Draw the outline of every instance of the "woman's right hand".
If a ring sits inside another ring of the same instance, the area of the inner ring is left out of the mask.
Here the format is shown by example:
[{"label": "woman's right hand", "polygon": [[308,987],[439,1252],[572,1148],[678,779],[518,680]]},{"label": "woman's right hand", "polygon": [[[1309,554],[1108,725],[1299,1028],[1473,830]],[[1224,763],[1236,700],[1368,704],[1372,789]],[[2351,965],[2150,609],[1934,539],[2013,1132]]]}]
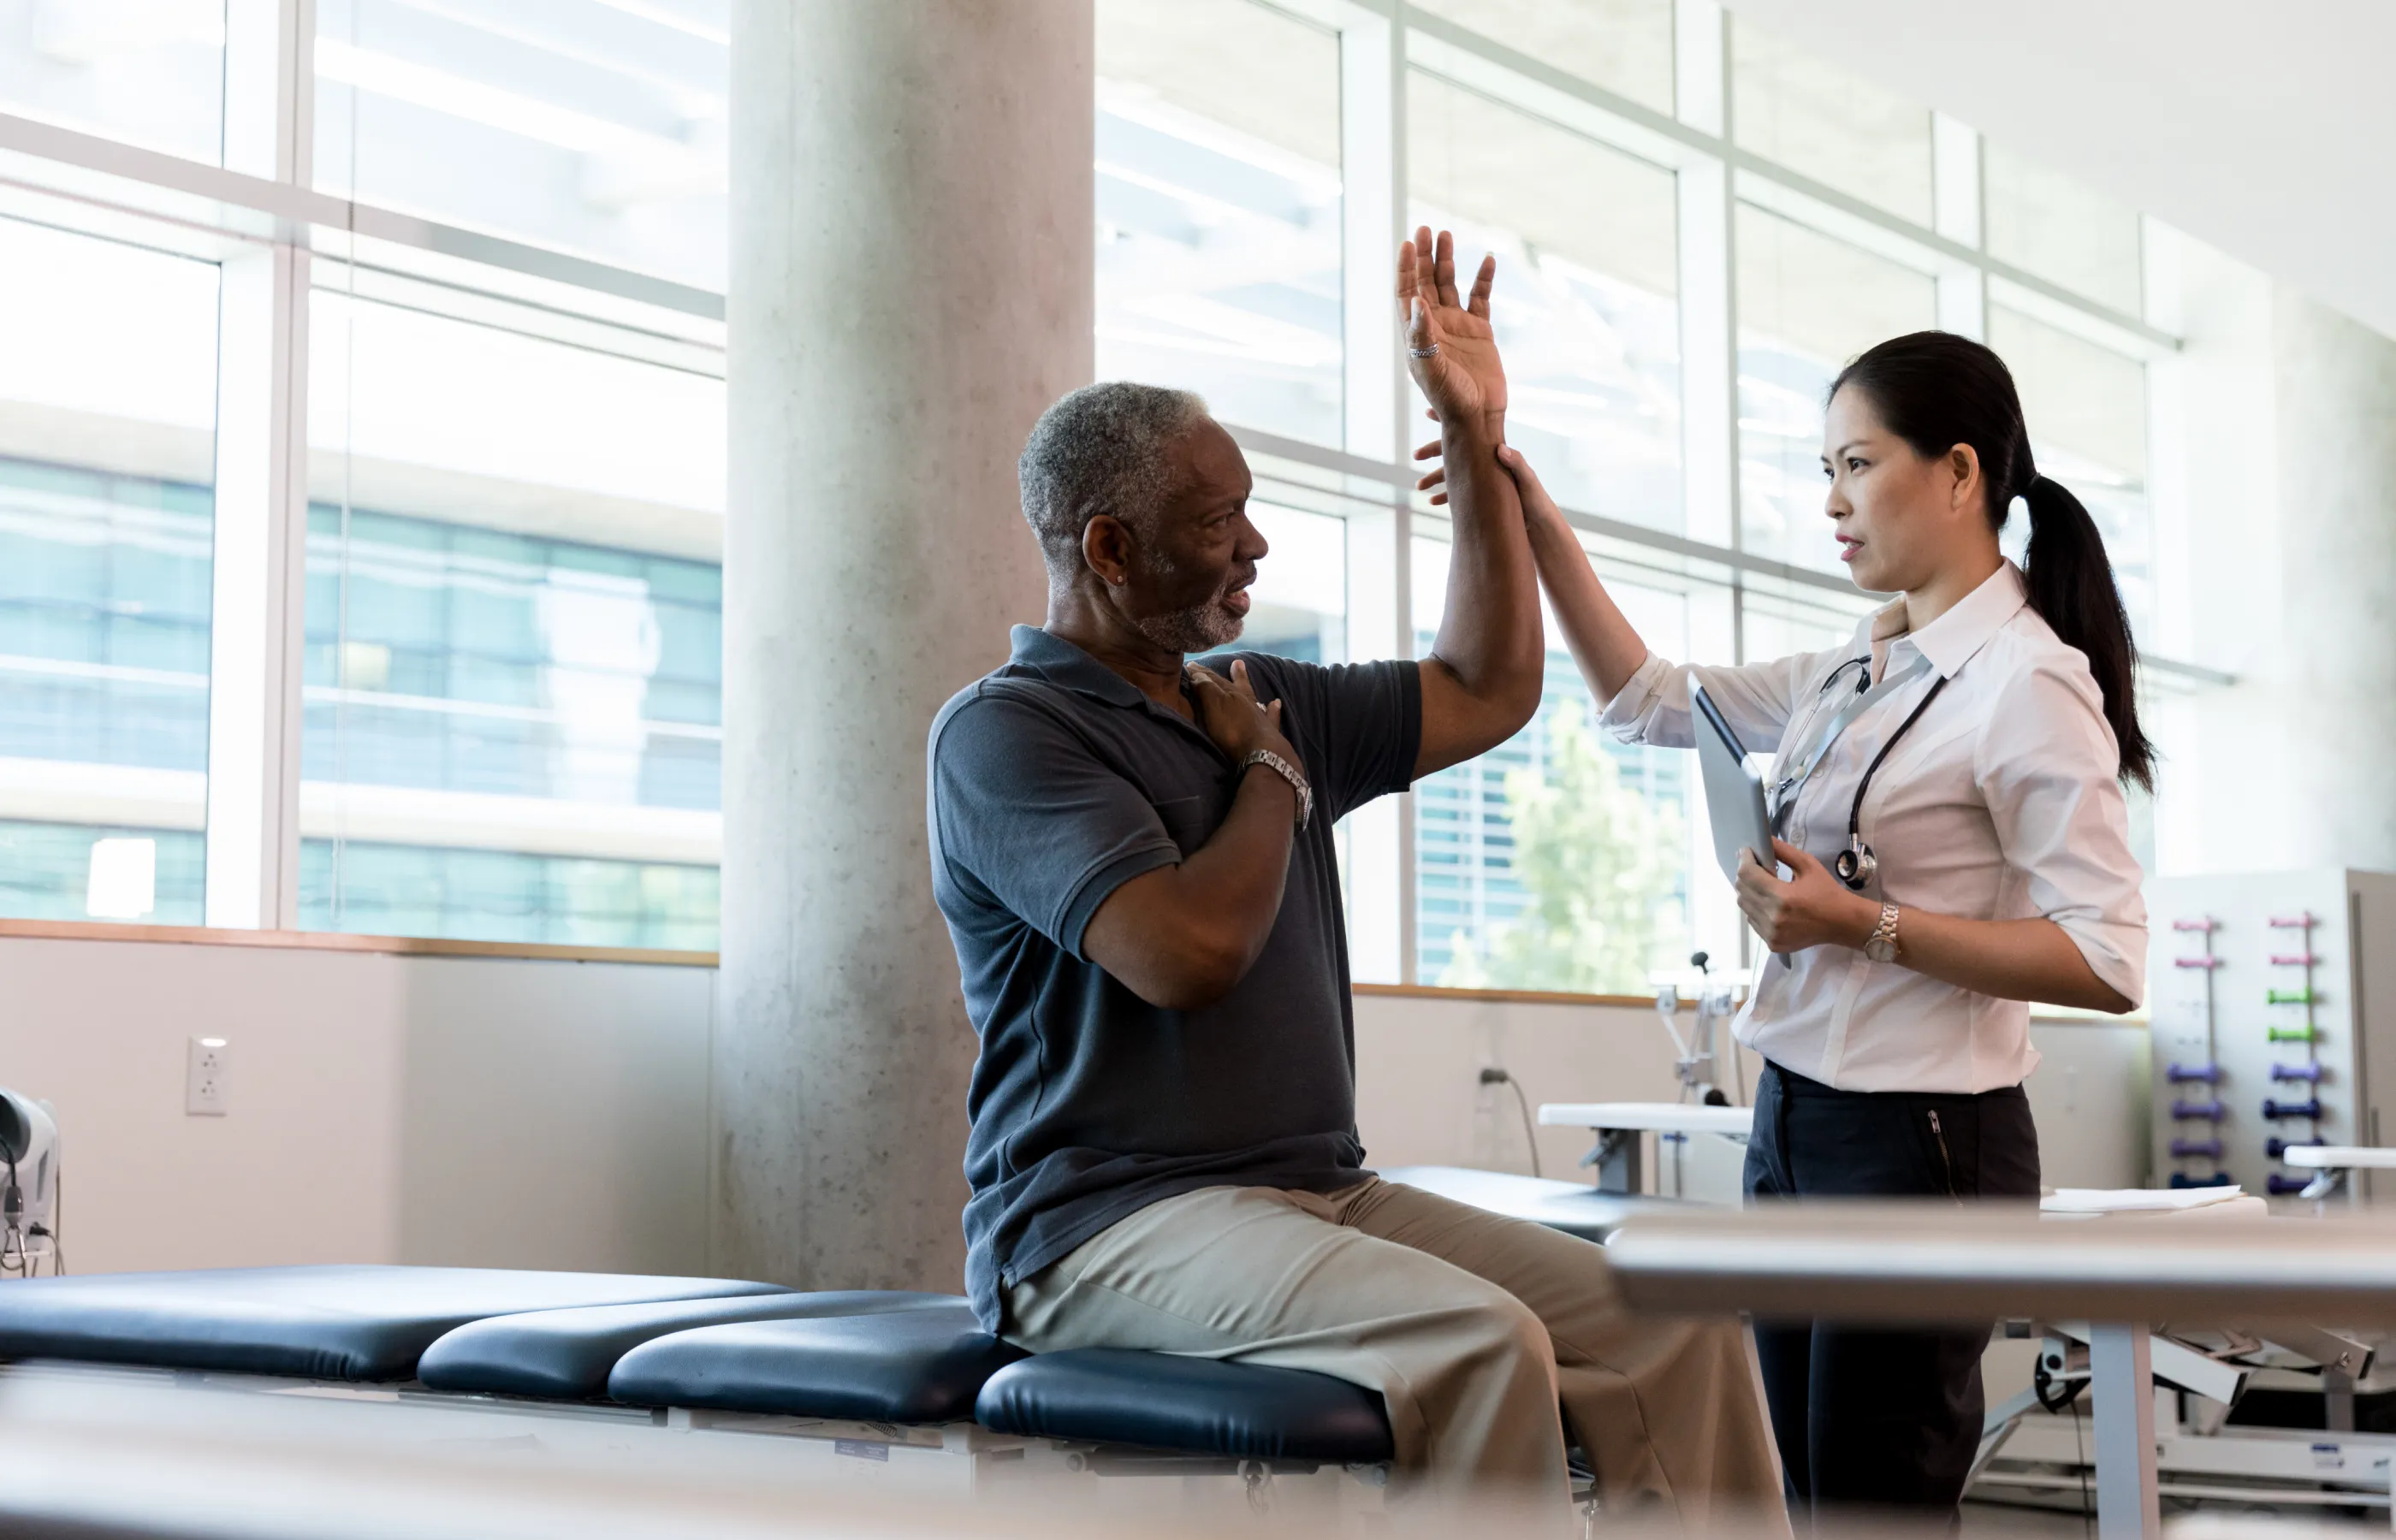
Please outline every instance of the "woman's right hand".
[{"label": "woman's right hand", "polygon": [[[1511,445],[1500,444],[1496,451],[1499,462],[1516,483],[1526,520],[1535,525],[1547,522],[1564,523],[1561,510],[1521,452]],[[1416,489],[1432,492],[1430,500],[1434,507],[1446,503],[1444,463],[1431,467],[1418,482]],[[1442,445],[1436,439],[1418,447],[1412,457],[1418,460],[1440,458]]]},{"label": "woman's right hand", "polygon": [[[1644,643],[1606,591],[1577,534],[1520,450],[1501,443],[1496,451],[1499,464],[1516,483],[1537,576],[1572,654],[1601,702],[1609,701],[1623,688],[1648,656]],[[1444,502],[1444,466],[1432,468],[1418,483],[1418,489],[1432,490],[1432,503]],[[1438,457],[1441,445],[1434,442],[1415,452],[1417,460]]]}]

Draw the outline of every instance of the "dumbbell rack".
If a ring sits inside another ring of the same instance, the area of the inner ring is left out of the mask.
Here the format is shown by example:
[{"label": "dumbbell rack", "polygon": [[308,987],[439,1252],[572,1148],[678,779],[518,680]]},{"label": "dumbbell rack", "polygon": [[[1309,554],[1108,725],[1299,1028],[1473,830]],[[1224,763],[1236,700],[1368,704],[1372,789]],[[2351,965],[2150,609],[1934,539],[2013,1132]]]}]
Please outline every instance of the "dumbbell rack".
[{"label": "dumbbell rack", "polygon": [[[2165,1062],[2163,1076],[2173,1094],[2168,1115],[2173,1125],[2168,1152],[2175,1168],[2169,1173],[2168,1185],[2176,1188],[2232,1185],[2235,1178],[2220,1167],[2225,1148],[2219,1125],[2227,1110],[2220,1096],[2222,1071],[2216,1054],[2216,1002],[2213,976],[2221,961],[2213,954],[2213,936],[2218,923],[2207,916],[2173,920],[2170,930],[2180,935],[2194,934],[2201,938],[2202,950],[2194,955],[2176,955],[2171,960],[2176,970],[2195,970],[2202,980],[2202,1053],[2186,1061],[2175,1057]],[[2194,1173],[2176,1168],[2183,1160],[2207,1162],[2211,1169]],[[2202,1087],[2191,1100],[2184,1088]]]},{"label": "dumbbell rack", "polygon": [[[2288,1121],[2300,1120],[2309,1124],[2309,1137],[2292,1140],[2277,1134],[2266,1140],[2266,1154],[2275,1163],[2283,1162],[2285,1150],[2293,1144],[2321,1145],[2323,1110],[2321,1089],[2324,1069],[2319,1053],[2320,1033],[2314,1014],[2316,996],[2312,972],[2321,960],[2313,949],[2313,933],[2321,922],[2308,909],[2292,916],[2274,916],[2268,922],[2278,941],[2293,931],[2298,949],[2288,953],[2275,946],[2269,961],[2275,980],[2266,990],[2266,1004],[2273,1017],[2266,1028],[2266,1041],[2274,1046],[2270,1071],[2272,1094],[2263,1101],[2264,1120],[2283,1128]],[[2267,1175],[2267,1193],[2275,1197],[2295,1196],[2309,1185],[2312,1175],[2294,1175],[2274,1170]],[[2300,1089],[2303,1100],[2282,1100],[2283,1086]],[[2301,1014],[2293,1020],[2281,1014],[2292,1005]],[[2285,1044],[2301,1045],[2301,1058],[2287,1051]],[[2291,988],[2275,981],[2289,978],[2290,969],[2296,970]]]},{"label": "dumbbell rack", "polygon": [[2231,1181],[2285,1205],[2313,1174],[2283,1163],[2287,1149],[2309,1144],[2396,1144],[2396,1120],[2381,1135],[2379,1109],[2396,1107],[2396,877],[2330,870],[2150,879],[2150,1179],[2155,1186],[2195,1186]]}]

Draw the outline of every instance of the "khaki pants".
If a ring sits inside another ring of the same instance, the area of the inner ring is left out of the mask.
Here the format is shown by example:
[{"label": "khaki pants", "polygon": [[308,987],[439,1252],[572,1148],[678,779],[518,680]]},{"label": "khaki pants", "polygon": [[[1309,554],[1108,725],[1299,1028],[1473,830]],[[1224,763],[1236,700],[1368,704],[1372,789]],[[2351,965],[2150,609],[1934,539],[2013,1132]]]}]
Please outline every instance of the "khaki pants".
[{"label": "khaki pants", "polygon": [[1619,1300],[1603,1248],[1532,1223],[1512,1220],[1400,1185],[1373,1180],[1328,1196],[1265,1188],[1209,1188],[1161,1201],[1121,1221],[1047,1268],[1005,1290],[1005,1336],[1033,1352],[1095,1346],[1150,1349],[1311,1370],[1369,1387],[1385,1397],[1401,1468],[1452,1494],[1569,1493],[1558,1404],[1593,1463],[1609,1507],[1657,1498],[1685,1525],[1754,1518],[1783,1526],[1781,1480],[1745,1329],[1736,1321],[1632,1317]]}]

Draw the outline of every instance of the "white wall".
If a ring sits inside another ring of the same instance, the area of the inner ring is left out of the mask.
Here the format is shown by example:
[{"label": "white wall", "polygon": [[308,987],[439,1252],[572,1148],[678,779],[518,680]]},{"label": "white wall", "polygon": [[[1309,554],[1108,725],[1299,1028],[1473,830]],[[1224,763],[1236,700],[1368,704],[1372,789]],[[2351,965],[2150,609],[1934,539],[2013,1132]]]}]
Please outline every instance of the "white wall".
[{"label": "white wall", "polygon": [[2176,512],[2163,531],[2185,580],[2160,649],[2237,676],[2233,687],[2155,696],[2157,737],[2163,750],[2156,864],[2171,874],[2323,868],[2396,869],[2396,800],[2386,794],[2384,770],[2396,741],[2396,343],[2193,241],[2184,241],[2178,264],[2184,350],[2157,369],[2158,502]]},{"label": "white wall", "polygon": [[[73,1272],[326,1261],[398,1262],[651,1272],[707,1272],[708,1060],[715,977],[709,969],[132,942],[0,938],[0,1084],[55,1104],[65,1159],[61,1231]],[[1514,1074],[1530,1102],[1674,1098],[1671,1047],[1650,1010],[1369,996],[1357,1001],[1360,1125],[1376,1166],[1437,1163],[1528,1171],[1521,1118],[1510,1089],[1477,1082],[1484,1065]],[[2054,1184],[2131,1185],[2144,1174],[2144,1030],[2132,1025],[2041,1025],[2049,1064],[2031,1082]],[[230,1041],[230,1115],[194,1118],[183,1113],[186,1042],[194,1034]],[[1545,1173],[1575,1178],[1587,1134],[1563,1127],[1537,1131]]]},{"label": "white wall", "polygon": [[[704,1272],[708,1162],[706,1061],[714,975],[702,969],[193,945],[0,938],[0,1084],[54,1103],[62,1141],[61,1234],[73,1272],[316,1261],[448,1263],[651,1272]],[[229,1040],[229,1116],[184,1115],[186,1040],[199,1034]]]}]

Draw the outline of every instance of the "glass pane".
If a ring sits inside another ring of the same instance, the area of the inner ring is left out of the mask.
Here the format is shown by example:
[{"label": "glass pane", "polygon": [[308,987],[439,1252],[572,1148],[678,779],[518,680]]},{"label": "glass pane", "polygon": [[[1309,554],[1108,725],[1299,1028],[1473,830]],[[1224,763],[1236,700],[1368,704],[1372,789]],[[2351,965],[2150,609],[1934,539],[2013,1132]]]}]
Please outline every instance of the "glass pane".
[{"label": "glass pane", "polygon": [[[2153,517],[2146,488],[2146,371],[2142,363],[2050,326],[2003,306],[1990,307],[1990,341],[2014,373],[2041,471],[2070,486],[2086,507],[2104,535],[2120,590],[2136,629],[2146,629],[2153,616]],[[2008,552],[2019,560],[2028,538],[2027,520],[2017,515],[2006,527]]]},{"label": "glass pane", "polygon": [[1732,129],[1737,143],[1790,169],[1927,227],[1933,219],[1932,126],[1930,112],[1734,17]]},{"label": "glass pane", "polygon": [[[1679,750],[1617,743],[1594,729],[1598,708],[1550,617],[1545,693],[1533,722],[1504,745],[1416,785],[1418,983],[1439,986],[1615,993],[1644,992],[1653,973],[1684,963],[1692,936],[1687,852],[1693,756]],[[1653,648],[1668,657],[1688,656],[1691,597],[1637,584],[1601,563],[1609,591]],[[1414,542],[1415,620],[1420,650],[1428,650],[1439,622],[1450,549],[1444,541],[1419,538]]]},{"label": "glass pane", "polygon": [[1413,0],[1412,9],[1431,12],[1477,32],[1554,68],[1564,71],[1668,114],[1674,109],[1674,26],[1672,0]]},{"label": "glass pane", "polygon": [[211,164],[221,163],[225,0],[17,0],[0,7],[0,110]]},{"label": "glass pane", "polygon": [[1797,564],[1841,571],[1823,506],[1821,432],[1826,391],[1844,363],[1881,340],[1936,325],[1936,283],[1929,277],[1743,204],[1736,223],[1741,484],[1741,541],[1746,549]]},{"label": "glass pane", "polygon": [[1764,578],[1752,581],[1742,595],[1742,639],[1746,657],[1751,660],[1768,660],[1821,651],[1851,641],[1857,623],[1885,602],[1883,598],[1858,592],[1846,595],[1792,585],[1778,592]]},{"label": "glass pane", "polygon": [[1461,246],[1458,268],[1467,273],[1487,249],[1500,261],[1492,312],[1509,373],[1509,438],[1535,463],[1550,490],[1567,507],[1674,531],[1682,528],[1675,190],[1673,174],[1427,74],[1416,72],[1409,80],[1410,222],[1454,228]]},{"label": "glass pane", "polygon": [[200,923],[200,843],[206,807],[219,273],[215,266],[8,220],[0,226],[0,915]]},{"label": "glass pane", "polygon": [[1346,661],[1346,523],[1341,518],[1251,501],[1249,516],[1271,547],[1249,591],[1252,607],[1235,649],[1266,652],[1318,664]]},{"label": "glass pane", "polygon": [[721,380],[320,291],[312,303],[312,453],[302,797],[302,924],[318,928],[601,945],[712,946],[720,821],[722,541],[725,431]]},{"label": "glass pane", "polygon": [[398,0],[317,0],[315,179],[322,190],[722,291],[727,263],[725,112],[729,0],[469,0],[438,6]]},{"label": "glass pane", "polygon": [[1341,444],[1342,326],[1338,48],[1334,35],[1244,0],[1101,0],[1097,8],[1096,246],[1097,374],[1198,390],[1218,418],[1331,447]]},{"label": "glass pane", "polygon": [[1990,255],[2133,315],[2140,313],[2142,301],[2140,222],[2136,212],[2076,181],[1988,143],[1984,154],[1984,186],[1987,248]]}]

